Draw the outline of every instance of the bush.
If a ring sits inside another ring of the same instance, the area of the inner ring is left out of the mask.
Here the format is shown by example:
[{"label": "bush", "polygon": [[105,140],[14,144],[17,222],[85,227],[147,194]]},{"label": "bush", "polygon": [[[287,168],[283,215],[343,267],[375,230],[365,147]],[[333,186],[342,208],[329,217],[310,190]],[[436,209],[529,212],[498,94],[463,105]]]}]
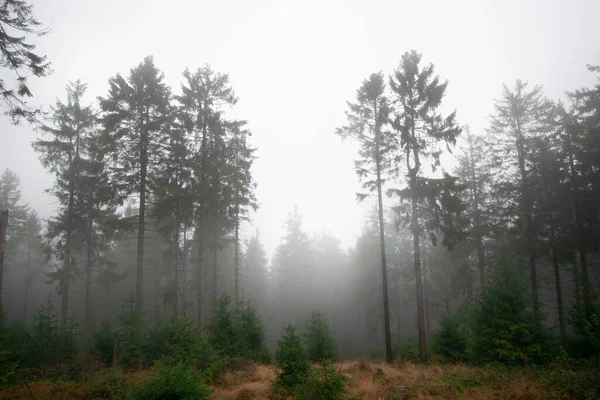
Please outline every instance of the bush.
[{"label": "bush", "polygon": [[591,301],[589,305],[582,304],[574,306],[569,313],[569,321],[575,332],[576,337],[573,343],[571,344],[577,356],[587,357],[588,356],[600,356],[600,303],[598,293],[589,288]]},{"label": "bush", "polygon": [[311,369],[302,385],[297,390],[294,398],[298,400],[336,400],[341,399],[344,393],[344,384],[346,377],[339,372],[327,362],[320,366]]},{"label": "bush", "polygon": [[432,340],[433,350],[436,354],[442,357],[443,361],[448,362],[460,362],[466,360],[467,340],[462,323],[458,315],[446,316],[441,319],[439,328],[434,332]]},{"label": "bush", "polygon": [[419,351],[418,339],[414,338],[407,339],[399,340],[395,342],[393,347],[394,359],[405,362],[409,361],[415,363],[420,362]]},{"label": "bush", "polygon": [[552,338],[548,330],[542,327],[542,323],[534,318],[532,312],[528,309],[531,303],[522,273],[515,268],[507,265],[500,265],[495,274],[493,280],[489,283],[480,299],[473,309],[470,319],[470,326],[473,336],[473,354],[476,360],[481,362],[494,361],[512,365],[519,364],[542,363],[552,358],[553,347]]},{"label": "bush", "polygon": [[290,324],[286,326],[284,336],[278,340],[278,348],[276,354],[276,365],[281,371],[278,376],[275,384],[286,392],[302,384],[310,370],[310,363],[306,352],[302,345],[301,341],[293,325]]},{"label": "bush", "polygon": [[268,363],[270,359],[269,353],[265,343],[265,331],[255,310],[248,301],[247,303],[241,304],[241,309],[237,310],[238,332],[240,351],[240,356],[246,359]]},{"label": "bush", "polygon": [[96,356],[103,362],[105,366],[110,366],[113,362],[114,340],[114,334],[108,322],[104,320],[101,321],[99,330],[95,332],[92,338],[92,353]]},{"label": "bush", "polygon": [[167,329],[166,339],[164,344],[165,354],[160,360],[164,364],[173,366],[180,365],[199,370],[203,377],[203,381],[209,382],[215,377],[216,373],[221,367],[221,360],[218,354],[210,345],[206,340],[202,339],[194,325],[191,321],[184,319],[179,319],[172,322]]},{"label": "bush", "polygon": [[92,399],[124,399],[127,391],[127,385],[120,371],[118,370],[104,369],[106,370],[97,371],[88,383],[86,392]]},{"label": "bush", "polygon": [[157,363],[157,371],[152,380],[143,383],[132,390],[132,397],[136,400],[201,400],[210,398],[212,392],[203,382],[203,375],[191,368],[186,368],[183,364],[173,366]]},{"label": "bush", "polygon": [[117,354],[119,364],[128,369],[141,368],[145,361],[144,351],[146,346],[145,336],[140,323],[140,316],[134,310],[135,300],[132,292],[123,308],[123,313],[118,316],[119,322],[119,340]]},{"label": "bush", "polygon": [[561,395],[567,398],[594,399],[600,398],[600,367],[600,358],[592,358],[587,360],[566,360],[553,364],[547,368],[540,369],[539,374],[543,382],[550,387],[557,397]]},{"label": "bush", "polygon": [[267,361],[270,359],[265,343],[265,331],[260,322],[255,310],[249,302],[239,304],[238,307],[232,310],[230,296],[224,295],[217,302],[215,315],[209,319],[207,324],[208,340],[211,345],[222,357],[236,358],[240,357],[248,360]]},{"label": "bush", "polygon": [[307,350],[309,359],[313,362],[322,362],[328,360],[335,361],[337,356],[337,348],[328,325],[326,318],[317,310],[313,310],[307,324],[305,337]]}]

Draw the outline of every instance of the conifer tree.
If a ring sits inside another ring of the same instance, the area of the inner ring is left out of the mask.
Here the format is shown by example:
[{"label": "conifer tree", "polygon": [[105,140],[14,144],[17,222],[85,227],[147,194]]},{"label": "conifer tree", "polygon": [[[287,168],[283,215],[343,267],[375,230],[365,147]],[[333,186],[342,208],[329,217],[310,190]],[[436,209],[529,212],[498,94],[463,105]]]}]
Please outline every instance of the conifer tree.
[{"label": "conifer tree", "polygon": [[182,126],[186,133],[193,139],[190,154],[193,180],[192,184],[193,196],[196,200],[194,204],[195,212],[195,237],[197,242],[198,258],[198,286],[197,319],[198,324],[201,329],[205,318],[205,258],[206,244],[209,238],[209,232],[207,225],[209,214],[207,209],[210,200],[209,193],[211,157],[210,146],[223,141],[222,116],[223,108],[233,106],[237,101],[233,90],[229,84],[229,79],[227,75],[214,72],[209,66],[204,66],[193,73],[188,70],[184,71],[184,82],[181,87],[182,95],[177,98],[180,104]]},{"label": "conifer tree", "polygon": [[[383,210],[383,195],[382,188],[388,175],[395,166],[393,162],[396,148],[396,140],[387,128],[391,110],[382,73],[375,73],[365,80],[357,91],[357,103],[348,103],[349,109],[346,113],[349,125],[337,128],[336,133],[343,138],[351,137],[358,141],[361,147],[359,154],[362,158],[355,162],[356,173],[363,182],[363,187],[370,192],[376,192],[379,218],[379,228],[380,250],[383,291],[384,328],[386,360],[391,363],[393,358],[391,343],[387,273]],[[367,194],[357,194],[359,200],[365,199]]]},{"label": "conifer tree", "polygon": [[[551,103],[544,98],[541,85],[529,90],[526,83],[518,80],[512,90],[504,85],[502,97],[495,102],[495,111],[491,118],[491,124],[489,131],[491,150],[496,156],[501,167],[500,171],[504,171],[504,176],[497,176],[497,179],[514,188],[519,202],[519,213],[522,217],[525,236],[532,292],[534,298],[533,309],[535,315],[539,314],[538,289],[538,282],[536,266],[536,236],[534,224],[534,195],[529,184],[531,165],[531,139],[549,131],[552,127],[548,120],[548,116],[552,108]],[[509,157],[500,157],[507,153]]]},{"label": "conifer tree", "polygon": [[[421,225],[419,219],[419,199],[426,196],[421,192],[437,191],[438,182],[422,178],[422,164],[426,161],[432,161],[431,165],[433,170],[440,166],[441,145],[453,145],[461,131],[455,121],[455,111],[444,118],[437,110],[440,106],[449,82],[440,82],[439,76],[434,76],[434,64],[420,66],[422,56],[414,50],[403,54],[399,67],[390,79],[390,86],[394,95],[395,113],[393,126],[398,135],[399,146],[404,158],[408,183],[405,192],[410,192],[410,224],[413,235],[414,253],[414,262],[416,281],[420,358],[422,362],[427,362],[425,330],[425,320],[423,300],[423,285],[421,279],[420,245]],[[449,190],[453,180],[448,177],[440,181],[443,187]],[[449,240],[446,235],[444,240]]]},{"label": "conifer tree", "polygon": [[56,175],[55,186],[48,191],[57,197],[61,206],[61,212],[49,221],[46,236],[50,247],[62,264],[55,277],[59,277],[59,290],[62,296],[61,315],[61,324],[64,328],[67,321],[70,282],[74,277],[76,263],[75,258],[76,251],[82,248],[84,228],[80,205],[83,197],[81,177],[84,166],[87,141],[93,132],[96,119],[91,106],[83,106],[82,101],[87,86],[77,81],[67,86],[67,99],[66,104],[57,99],[51,119],[52,125],[43,124],[40,128],[44,136],[49,136],[49,140],[39,139],[33,143],[33,147],[39,154],[39,159],[43,166]]},{"label": "conifer tree", "polygon": [[122,199],[132,195],[139,196],[138,206],[137,237],[135,308],[137,317],[141,317],[143,310],[144,242],[146,230],[146,210],[148,197],[152,188],[156,185],[160,175],[158,165],[165,160],[164,147],[169,137],[165,133],[169,120],[169,106],[170,90],[163,81],[163,73],[155,66],[153,58],[148,56],[140,64],[131,70],[127,79],[119,74],[109,80],[109,92],[106,98],[99,98],[106,142],[113,161],[109,167],[112,184],[116,187]]},{"label": "conifer tree", "polygon": [[33,7],[24,0],[4,0],[0,6],[0,50],[1,58],[0,67],[4,70],[9,70],[16,82],[16,88],[11,88],[4,79],[0,79],[0,92],[6,108],[6,113],[11,119],[13,123],[18,123],[22,118],[32,123],[37,117],[40,110],[28,105],[25,99],[33,96],[28,83],[28,76],[43,77],[49,75],[52,71],[46,56],[35,52],[36,46],[28,40],[32,35],[40,37],[48,33],[48,29],[42,28],[42,23],[36,19],[33,13]]},{"label": "conifer tree", "polygon": [[465,127],[465,133],[466,144],[462,154],[458,155],[458,165],[455,172],[461,183],[465,184],[466,188],[463,198],[467,206],[467,210],[469,223],[469,234],[474,246],[476,252],[479,277],[480,289],[485,288],[485,271],[486,263],[484,245],[484,237],[486,236],[489,222],[489,212],[486,206],[489,195],[490,187],[490,174],[486,164],[485,143],[482,136],[477,136],[471,133],[469,128]]},{"label": "conifer tree", "polygon": [[249,211],[257,209],[258,205],[254,194],[254,190],[256,186],[251,174],[251,168],[255,158],[254,154],[255,150],[248,145],[247,138],[251,134],[248,130],[244,128],[245,121],[236,121],[230,125],[231,137],[228,145],[230,161],[230,180],[228,184],[232,193],[230,212],[233,218],[234,230],[234,281],[235,279],[234,299],[236,306],[240,299],[239,293],[240,287],[240,240],[239,235],[241,222],[249,220]]}]

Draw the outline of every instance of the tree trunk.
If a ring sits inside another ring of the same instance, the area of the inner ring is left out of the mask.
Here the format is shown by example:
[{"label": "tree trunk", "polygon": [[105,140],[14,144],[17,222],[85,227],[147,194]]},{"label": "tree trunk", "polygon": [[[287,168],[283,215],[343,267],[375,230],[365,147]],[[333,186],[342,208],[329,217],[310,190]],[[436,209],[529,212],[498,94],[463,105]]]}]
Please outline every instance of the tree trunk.
[{"label": "tree trunk", "polygon": [[536,264],[536,257],[535,240],[532,211],[532,202],[527,173],[525,165],[524,147],[522,134],[519,121],[517,121],[516,141],[518,157],[518,163],[521,176],[521,189],[523,201],[523,210],[526,223],[526,232],[528,256],[530,275],[532,288],[533,302],[533,312],[536,317],[539,315],[539,303]]},{"label": "tree trunk", "polygon": [[417,182],[413,172],[413,177],[411,177],[412,193],[412,223],[413,241],[414,261],[416,285],[417,297],[417,308],[419,343],[420,362],[427,363],[426,344],[426,335],[425,322],[422,279],[420,253],[420,241],[419,234],[420,230],[418,218],[418,202],[416,188]]},{"label": "tree trunk", "polygon": [[[591,298],[589,290],[590,289],[589,284],[585,240],[585,234],[583,228],[581,209],[579,177],[575,169],[572,138],[572,133],[570,129],[567,129],[569,168],[570,173],[573,197],[572,198],[572,205],[574,212],[577,240],[578,244],[579,260],[581,267],[581,274],[582,282],[577,282],[576,290],[578,290],[581,283],[583,283],[583,290],[584,304],[588,307],[591,303]],[[574,271],[578,270],[575,261],[574,266]],[[579,276],[578,274],[574,277],[579,281]]]},{"label": "tree trunk", "polygon": [[239,236],[239,210],[236,210],[235,230],[234,245],[234,269],[235,291],[235,306],[237,307],[240,299],[239,296]]},{"label": "tree trunk", "polygon": [[573,277],[574,285],[575,297],[576,305],[580,305],[581,301],[581,293],[580,288],[581,286],[579,273],[578,266],[578,260],[577,255],[574,251],[573,256],[572,264],[573,266]]},{"label": "tree trunk", "polygon": [[2,305],[2,291],[3,279],[4,261],[4,257],[6,238],[6,234],[8,226],[8,220],[9,210],[0,210],[0,308]]},{"label": "tree trunk", "polygon": [[383,294],[384,328],[386,359],[388,363],[393,363],[393,356],[391,342],[389,307],[387,275],[387,269],[385,243],[384,228],[384,222],[382,198],[381,177],[381,166],[378,158],[377,163],[377,180],[378,202],[379,227],[381,262],[382,276]]},{"label": "tree trunk", "polygon": [[187,308],[186,287],[187,282],[186,280],[187,262],[188,256],[187,233],[187,227],[184,222],[184,236],[183,243],[182,266],[182,278],[181,293],[183,305],[183,317],[187,319]]},{"label": "tree trunk", "polygon": [[68,314],[69,289],[70,281],[70,273],[72,261],[71,257],[72,249],[72,244],[74,209],[74,195],[75,187],[72,155],[69,155],[69,189],[67,221],[65,246],[64,267],[62,275],[62,290],[61,321],[61,326],[65,328]]},{"label": "tree trunk", "polygon": [[[28,250],[27,263],[27,267],[25,273],[25,284],[24,293],[23,316],[23,323],[27,325],[27,318],[28,296],[31,283],[30,282],[31,260],[31,253],[32,249],[31,242],[31,238],[29,236],[27,246]],[[0,227],[0,236],[2,230]],[[0,220],[0,226],[2,223]],[[1,241],[0,244],[1,247]]]},{"label": "tree trunk", "polygon": [[143,280],[144,258],[145,221],[146,195],[147,161],[147,156],[146,141],[143,133],[140,142],[140,165],[139,206],[138,226],[137,249],[136,291],[135,310],[137,315],[138,321],[142,321],[143,305]]},{"label": "tree trunk", "polygon": [[218,251],[217,238],[215,234],[215,243],[213,249],[213,316],[216,310],[218,298]]},{"label": "tree trunk", "polygon": [[425,276],[424,281],[423,295],[424,299],[425,324],[425,333],[426,343],[431,340],[431,324],[432,320],[431,309],[431,305],[429,296],[430,294],[428,289],[427,268],[427,259],[426,255],[423,255],[423,270]]},{"label": "tree trunk", "polygon": [[85,297],[84,301],[85,305],[84,330],[84,342],[89,343],[90,335],[90,301],[91,279],[91,274],[93,255],[92,243],[93,239],[92,201],[90,201],[90,206],[88,210],[89,213],[88,218],[86,260],[86,270]]},{"label": "tree trunk", "polygon": [[551,233],[551,237],[550,237],[552,249],[552,262],[555,278],[555,284],[557,300],[558,315],[559,321],[559,331],[561,339],[565,339],[565,328],[563,311],[563,307],[562,292],[560,278],[559,265],[558,258],[556,250],[556,246],[553,222],[550,226]]},{"label": "tree trunk", "polygon": [[174,286],[175,286],[174,290],[175,296],[174,294],[173,310],[174,318],[178,318],[179,304],[179,278],[180,256],[180,211],[179,200],[177,200],[176,205],[176,223],[175,236],[174,259]]},{"label": "tree trunk", "polygon": [[199,243],[199,260],[198,267],[199,271],[198,288],[198,297],[197,304],[198,308],[197,313],[197,324],[201,335],[204,335],[204,329],[205,307],[205,264],[204,255],[203,242],[200,238]]},{"label": "tree trunk", "polygon": [[398,273],[395,280],[396,286],[396,299],[397,305],[396,314],[397,332],[397,336],[398,340],[400,338],[401,328],[401,311],[400,313],[401,307],[400,295],[399,284],[399,273]]},{"label": "tree trunk", "polygon": [[485,256],[482,238],[482,233],[481,218],[479,206],[480,199],[477,185],[477,181],[473,151],[474,153],[472,138],[470,132],[467,138],[469,142],[469,164],[471,179],[473,186],[471,192],[475,218],[474,235],[476,249],[478,262],[478,266],[480,282],[480,290],[483,291],[485,284],[485,262],[484,258]]}]

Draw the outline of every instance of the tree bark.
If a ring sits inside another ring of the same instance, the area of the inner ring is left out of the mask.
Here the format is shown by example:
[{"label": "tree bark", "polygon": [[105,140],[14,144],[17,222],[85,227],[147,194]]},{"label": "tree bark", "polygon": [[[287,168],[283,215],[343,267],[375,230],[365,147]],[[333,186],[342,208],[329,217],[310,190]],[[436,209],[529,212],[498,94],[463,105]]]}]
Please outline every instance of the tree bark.
[{"label": "tree bark", "polygon": [[562,288],[561,287],[560,275],[558,258],[556,248],[556,242],[553,223],[551,221],[550,227],[551,239],[552,263],[554,272],[558,314],[559,322],[559,331],[561,339],[565,339],[565,328],[563,310]]},{"label": "tree bark", "polygon": [[393,363],[393,356],[391,342],[389,307],[387,275],[387,268],[384,229],[384,222],[382,198],[381,175],[381,167],[379,151],[379,147],[377,144],[377,158],[376,162],[377,174],[378,210],[379,224],[380,248],[382,276],[383,294],[384,328],[386,359],[388,363]]},{"label": "tree bark", "polygon": [[0,210],[0,306],[2,306],[2,289],[3,281],[4,259],[5,247],[6,239],[6,235],[8,226],[8,222],[9,210]]},{"label": "tree bark", "polygon": [[147,140],[145,132],[141,132],[140,143],[140,166],[139,205],[138,226],[137,249],[136,289],[135,310],[137,315],[138,321],[142,322],[143,304],[143,280],[144,258],[145,221],[146,196],[147,162]]},{"label": "tree bark", "polygon": [[218,297],[218,251],[217,238],[215,234],[215,243],[213,249],[213,316],[216,310]]},{"label": "tree bark", "polygon": [[235,306],[237,307],[240,299],[239,294],[239,287],[240,283],[239,274],[239,210],[236,210],[235,230],[234,243],[234,269],[235,291]]},{"label": "tree bark", "polygon": [[420,231],[418,217],[418,202],[416,190],[416,176],[412,176],[411,183],[413,188],[412,193],[412,220],[413,242],[414,262],[416,283],[417,299],[417,308],[419,343],[420,362],[427,363],[426,344],[426,335],[424,310],[423,291],[420,254],[420,242],[419,233]]},{"label": "tree bark", "polygon": [[532,202],[525,162],[523,138],[519,121],[517,118],[516,125],[516,142],[518,157],[518,163],[521,176],[521,189],[523,201],[523,210],[526,222],[526,232],[528,257],[533,299],[533,312],[536,317],[539,315],[539,303],[537,277],[536,264],[536,259],[535,238],[532,211]]},{"label": "tree bark", "polygon": [[178,318],[179,306],[179,278],[180,256],[180,209],[179,198],[176,202],[176,214],[175,221],[176,225],[175,234],[174,261],[174,277],[175,283],[174,294],[175,292],[174,299],[173,308],[174,318]]},{"label": "tree bark", "polygon": [[93,196],[92,194],[88,200],[90,204],[88,210],[87,242],[86,257],[86,270],[85,297],[84,301],[85,305],[84,330],[84,339],[87,344],[90,338],[90,301],[91,279],[91,274],[93,255],[93,219],[92,215],[93,209]]}]

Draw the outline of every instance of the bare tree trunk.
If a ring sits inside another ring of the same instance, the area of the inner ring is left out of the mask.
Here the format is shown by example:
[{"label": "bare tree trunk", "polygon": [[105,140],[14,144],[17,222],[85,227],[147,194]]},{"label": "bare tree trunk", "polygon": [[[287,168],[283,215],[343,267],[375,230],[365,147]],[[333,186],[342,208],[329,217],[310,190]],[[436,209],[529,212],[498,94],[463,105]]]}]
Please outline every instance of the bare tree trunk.
[{"label": "bare tree trunk", "polygon": [[186,290],[187,280],[186,282],[188,252],[187,237],[187,227],[184,223],[184,231],[183,252],[182,263],[183,273],[182,280],[181,293],[183,305],[183,317],[187,319],[187,305]]},{"label": "bare tree trunk", "polygon": [[426,344],[426,335],[425,322],[422,279],[420,253],[420,241],[419,234],[420,230],[418,218],[418,202],[416,190],[416,177],[411,178],[413,190],[412,191],[412,223],[413,241],[414,261],[416,285],[417,297],[417,312],[418,324],[419,344],[420,362],[427,363]]},{"label": "bare tree trunk", "polygon": [[86,255],[86,272],[85,295],[84,304],[85,302],[84,333],[84,339],[87,344],[90,338],[90,302],[91,280],[91,273],[93,254],[92,246],[93,234],[92,230],[93,228],[91,213],[89,217],[88,230],[87,244]]},{"label": "bare tree trunk", "polygon": [[532,211],[532,202],[525,162],[523,138],[519,121],[517,121],[516,128],[517,141],[516,141],[518,156],[518,163],[521,176],[521,189],[523,201],[523,210],[526,222],[526,227],[527,247],[533,299],[533,312],[536,317],[539,315],[539,302],[537,278],[536,263],[536,253],[535,238]]},{"label": "bare tree trunk", "polygon": [[[198,295],[197,306],[198,304],[197,317],[198,321],[197,322],[198,327],[202,335],[204,335],[205,304],[205,261],[203,245],[203,242],[200,238],[199,243],[199,257],[198,270],[199,274],[198,285]],[[201,235],[203,233],[198,233]]]},{"label": "bare tree trunk", "polygon": [[138,232],[137,243],[137,259],[136,282],[136,289],[135,310],[139,321],[142,321],[143,305],[143,280],[144,258],[145,221],[146,195],[147,161],[147,145],[144,131],[142,133],[140,140],[140,171],[139,200]]},{"label": "bare tree trunk", "polygon": [[213,316],[216,309],[218,297],[218,253],[217,238],[215,234],[215,244],[213,248]]},{"label": "bare tree trunk", "polygon": [[178,318],[179,306],[179,279],[180,257],[180,211],[179,200],[177,200],[176,209],[176,222],[175,237],[174,260],[175,265],[174,272],[174,279],[175,281],[173,310],[174,318]]},{"label": "bare tree trunk", "polygon": [[578,259],[576,254],[574,251],[573,256],[572,264],[573,266],[573,279],[574,283],[575,297],[576,305],[580,305],[581,301],[581,293],[580,289],[581,287],[579,271],[578,266]]},{"label": "bare tree trunk", "polygon": [[235,306],[237,307],[240,299],[239,294],[239,281],[240,283],[239,276],[239,210],[236,210],[235,230],[234,245],[234,266],[235,294]]},{"label": "bare tree trunk", "polygon": [[6,240],[6,236],[8,224],[8,220],[9,210],[0,210],[0,306],[2,306],[2,290],[3,280],[4,260],[5,246]]},{"label": "bare tree trunk", "polygon": [[565,328],[563,310],[563,305],[561,284],[560,277],[559,264],[555,246],[554,230],[552,226],[551,227],[552,257],[552,261],[555,278],[555,284],[557,300],[557,304],[559,323],[559,331],[561,339],[563,339],[566,337],[565,332]]},{"label": "bare tree trunk", "polygon": [[[585,237],[581,212],[581,204],[579,192],[580,188],[579,181],[579,176],[575,169],[573,149],[572,138],[572,133],[570,129],[567,129],[569,168],[573,195],[572,198],[572,204],[574,212],[575,222],[577,234],[578,249],[579,255],[579,260],[581,267],[581,274],[583,290],[584,304],[588,307],[591,303],[591,298],[589,288],[588,271],[586,254]],[[580,289],[581,282],[577,282],[576,286],[576,290]],[[574,266],[574,271],[577,271],[577,266],[575,261]],[[579,281],[579,275],[575,273],[575,278]]]},{"label": "bare tree trunk", "polygon": [[381,262],[382,276],[383,294],[384,328],[386,359],[388,363],[393,363],[393,356],[391,342],[389,307],[387,273],[387,268],[385,244],[384,225],[381,180],[381,168],[379,160],[377,160],[377,180],[378,202],[379,227]]}]

